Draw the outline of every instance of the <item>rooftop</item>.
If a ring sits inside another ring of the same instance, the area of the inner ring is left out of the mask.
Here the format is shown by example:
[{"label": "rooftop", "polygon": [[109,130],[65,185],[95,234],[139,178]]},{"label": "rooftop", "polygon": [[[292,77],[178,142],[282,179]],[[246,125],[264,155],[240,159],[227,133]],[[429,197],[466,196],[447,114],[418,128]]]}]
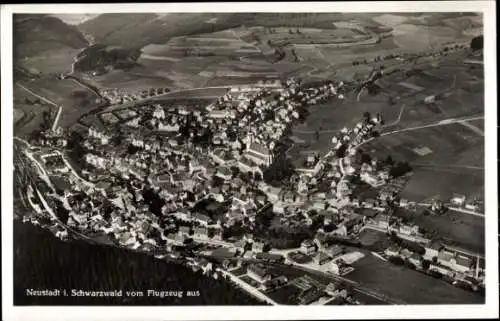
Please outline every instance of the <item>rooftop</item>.
[{"label": "rooftop", "polygon": [[249,147],[249,151],[252,151],[256,153],[264,155],[268,155],[272,153],[271,152],[265,145],[259,143],[253,142],[252,142]]}]

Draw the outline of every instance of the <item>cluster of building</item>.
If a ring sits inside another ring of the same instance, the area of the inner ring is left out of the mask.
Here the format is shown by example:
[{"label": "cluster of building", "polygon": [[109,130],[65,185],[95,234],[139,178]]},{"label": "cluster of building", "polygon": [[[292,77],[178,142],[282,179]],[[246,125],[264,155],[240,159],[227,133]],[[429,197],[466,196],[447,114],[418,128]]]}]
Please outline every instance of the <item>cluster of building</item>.
[{"label": "cluster of building", "polygon": [[[308,222],[312,222],[311,212],[321,215],[325,218],[325,225],[334,224],[338,226],[333,233],[346,235],[351,230],[358,228],[364,218],[356,213],[351,209],[362,208],[368,208],[382,212],[386,210],[381,201],[374,199],[359,199],[353,194],[354,184],[345,177],[359,175],[362,181],[365,176],[369,179],[373,176],[377,178],[375,186],[380,186],[389,180],[389,169],[385,167],[378,167],[374,159],[370,164],[362,163],[356,153],[358,145],[371,138],[371,134],[376,124],[380,123],[381,119],[377,117],[371,120],[358,123],[352,131],[346,128],[341,130],[339,135],[332,138],[333,147],[331,151],[322,157],[318,155],[310,155],[306,158],[302,167],[296,168],[296,172],[288,187],[274,191],[275,197],[269,196],[273,201],[273,210],[277,213],[282,214],[287,217],[300,216],[305,216]],[[345,149],[345,154],[339,153],[339,149]]]},{"label": "cluster of building", "polygon": [[37,140],[37,145],[41,146],[42,147],[54,147],[63,148],[67,147],[68,144],[67,133],[62,127],[59,127],[55,130],[48,130],[42,133],[42,135],[38,141]]},{"label": "cluster of building", "polygon": [[127,92],[117,88],[115,89],[109,89],[100,90],[100,95],[108,101],[112,105],[125,103],[129,102],[138,101],[165,94],[171,90],[169,88],[165,88],[159,87],[161,88],[152,88],[140,91],[134,92]]},{"label": "cluster of building", "polygon": [[[424,253],[418,253],[402,246],[393,245],[385,250],[385,254],[390,257],[398,257],[411,263],[419,270],[439,272],[442,275],[457,281],[461,281],[469,283],[473,288],[484,282],[484,260],[466,251],[447,246],[439,241],[430,241],[430,240],[424,247]],[[424,266],[426,261],[429,266]]]},{"label": "cluster of building", "polygon": [[[321,236],[317,236],[314,240],[307,239],[302,242],[299,251],[299,253],[311,259],[308,263],[314,267],[323,271],[326,271],[338,275],[344,275],[354,270],[351,264],[362,257],[359,252],[352,252],[346,251],[345,247],[334,244],[329,245],[322,240],[324,240]],[[293,256],[291,258],[293,261]]]},{"label": "cluster of building", "polygon": [[290,281],[285,275],[277,275],[269,271],[264,264],[254,264],[248,265],[246,271],[246,275],[257,285],[259,290],[265,291],[274,290],[281,287],[289,285],[296,287],[299,291],[294,297],[290,297],[289,300],[298,301],[295,303],[302,305],[308,305],[328,295],[334,298],[346,298],[348,294],[346,289],[340,285],[335,283],[331,283],[325,286],[306,275]]},{"label": "cluster of building", "polygon": [[482,203],[478,198],[474,198],[466,199],[468,198],[464,195],[460,195],[456,194],[450,201],[450,204],[453,206],[461,207],[471,211],[478,211],[481,209]]},{"label": "cluster of building", "polygon": [[[259,87],[243,87],[231,90],[217,101],[207,107],[208,113],[206,122],[213,125],[213,143],[219,146],[221,152],[226,151],[227,158],[222,160],[227,161],[233,159],[237,162],[237,166],[244,172],[259,172],[273,164],[276,158],[275,151],[281,140],[290,128],[300,117],[300,108],[334,96],[338,97],[337,88],[333,83],[316,88],[310,88],[302,89],[295,80],[289,79],[282,86],[263,89]],[[230,136],[236,138],[231,141]],[[240,149],[236,154],[235,149]],[[236,136],[231,134],[237,132]],[[241,150],[241,146],[245,147]]]},{"label": "cluster of building", "polygon": [[[185,106],[170,106],[163,104],[153,104],[140,109],[122,128],[126,136],[117,144],[111,143],[117,134],[102,127],[90,126],[83,144],[88,153],[84,157],[87,167],[81,172],[88,180],[75,180],[75,189],[92,190],[91,196],[111,200],[120,227],[111,229],[109,217],[105,219],[102,214],[103,209],[83,202],[84,206],[70,209],[71,226],[113,234],[121,243],[136,247],[148,240],[147,233],[142,236],[133,230],[138,221],[144,220],[150,224],[157,222],[150,213],[142,194],[143,189],[152,188],[165,203],[161,209],[161,215],[171,219],[170,223],[181,221],[186,225],[174,230],[156,229],[158,235],[164,235],[164,240],[181,243],[188,237],[210,241],[221,241],[220,230],[237,222],[253,223],[260,208],[271,204],[285,225],[293,222],[311,224],[315,212],[325,216],[325,226],[336,224],[333,234],[344,236],[353,231],[357,232],[364,222],[364,217],[355,213],[347,207],[375,207],[369,201],[358,202],[350,197],[351,187],[344,177],[359,170],[363,173],[378,175],[379,179],[387,179],[383,172],[377,173],[367,164],[358,165],[356,159],[356,146],[369,139],[372,131],[382,120],[379,116],[359,122],[352,130],[344,128],[332,140],[333,150],[321,158],[318,154],[308,158],[304,168],[299,168],[291,188],[274,187],[258,180],[242,178],[240,174],[249,172],[262,177],[263,171],[274,162],[274,148],[294,121],[299,118],[299,108],[333,96],[340,98],[339,90],[343,84],[328,83],[317,87],[301,87],[291,78],[274,92],[260,87],[230,91],[205,110],[188,111]],[[190,214],[192,206],[203,199],[228,204],[216,218],[200,213]],[[207,134],[212,139],[205,148],[196,143],[196,137]],[[143,128],[146,123],[150,129],[170,132],[165,135],[151,135]],[[116,177],[129,183],[130,189],[116,187]],[[336,152],[343,147],[347,151],[340,157]],[[326,190],[316,190],[319,184],[328,186]],[[178,132],[181,127],[187,130],[185,135]],[[208,228],[218,229],[215,233],[208,233]]]}]

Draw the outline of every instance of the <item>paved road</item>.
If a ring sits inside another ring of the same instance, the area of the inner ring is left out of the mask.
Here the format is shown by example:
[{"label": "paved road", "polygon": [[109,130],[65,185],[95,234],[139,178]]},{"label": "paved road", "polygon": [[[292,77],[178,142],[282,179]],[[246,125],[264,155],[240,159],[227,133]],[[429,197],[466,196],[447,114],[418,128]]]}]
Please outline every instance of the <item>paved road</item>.
[{"label": "paved road", "polygon": [[469,121],[473,120],[484,119],[484,116],[474,116],[476,117],[458,118],[452,118],[439,121],[436,123],[425,125],[413,127],[406,128],[392,131],[383,133],[379,136],[384,136],[398,133],[417,130],[422,129],[447,125],[459,123],[461,123],[465,121]]},{"label": "paved road", "polygon": [[24,90],[36,97],[44,101],[53,106],[58,108],[58,109],[56,117],[52,126],[52,130],[54,130],[57,128],[57,124],[59,120],[63,109],[62,104],[61,106],[56,104],[56,103],[49,99],[38,94],[37,94],[24,86],[17,82],[16,81],[16,85],[17,85]]},{"label": "paved road", "polygon": [[468,128],[480,136],[484,136],[484,131],[478,127],[466,121],[462,121],[458,123]]},{"label": "paved road", "polygon": [[74,76],[71,76],[66,79],[70,79],[77,84],[82,87],[90,91],[96,95],[97,97],[102,98],[101,94],[95,89],[91,87],[79,78]]},{"label": "paved road", "polygon": [[406,106],[404,103],[401,107],[400,112],[397,119],[393,122],[390,124],[385,125],[382,127],[389,127],[397,125],[401,120],[402,116]]},{"label": "paved road", "polygon": [[430,163],[424,162],[417,162],[413,163],[412,161],[412,166],[416,167],[431,168],[452,169],[461,170],[465,169],[472,170],[479,170],[484,171],[484,167],[478,166],[458,165],[437,164]]},{"label": "paved road", "polygon": [[46,102],[47,103],[56,107],[60,107],[57,104],[49,99],[42,96],[34,92],[27,88],[23,85],[22,85],[18,82],[16,82],[17,87],[18,86],[29,93],[38,98]]},{"label": "paved road", "polygon": [[57,129],[57,125],[60,119],[60,117],[62,113],[63,107],[61,106],[59,106],[58,109],[54,122],[52,126],[52,130],[55,131]]},{"label": "paved road", "polygon": [[473,211],[468,210],[460,208],[452,207],[447,207],[451,210],[453,210],[462,213],[467,214],[484,218],[485,217],[484,213],[480,213]]},{"label": "paved road", "polygon": [[[454,118],[446,119],[439,121],[435,123],[424,125],[414,127],[410,127],[392,131],[381,133],[380,136],[381,137],[394,134],[422,129],[442,126],[454,124],[459,123],[465,121],[484,119],[484,116],[467,116],[469,117],[461,118]],[[359,147],[374,140],[376,138],[371,138],[361,143],[358,147]]]},{"label": "paved road", "polygon": [[292,267],[299,270],[310,273],[315,274],[319,276],[328,278],[334,281],[343,283],[352,286],[353,291],[366,295],[375,299],[381,301],[391,304],[408,304],[404,301],[396,298],[392,298],[384,294],[377,292],[362,285],[357,282],[335,274],[331,273],[326,273],[322,271],[316,270],[306,267],[295,264],[291,266],[286,265],[277,263],[269,263],[270,265],[289,268]]},{"label": "paved road", "polygon": [[166,56],[158,56],[146,54],[142,53],[140,57],[141,59],[156,60],[160,60],[176,62],[180,61],[182,59]]}]

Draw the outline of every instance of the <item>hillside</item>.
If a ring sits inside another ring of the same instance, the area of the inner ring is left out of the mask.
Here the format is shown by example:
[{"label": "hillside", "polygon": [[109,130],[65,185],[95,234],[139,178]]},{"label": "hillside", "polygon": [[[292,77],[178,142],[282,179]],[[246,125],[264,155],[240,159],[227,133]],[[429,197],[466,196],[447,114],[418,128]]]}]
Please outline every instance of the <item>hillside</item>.
[{"label": "hillside", "polygon": [[13,23],[14,57],[15,60],[34,73],[42,72],[58,72],[70,66],[73,56],[81,49],[87,47],[87,41],[78,29],[74,26],[70,26],[59,19],[53,16],[38,14],[19,14],[14,16]]},{"label": "hillside", "polygon": [[[249,305],[264,304],[249,296],[223,279],[216,280],[198,272],[194,273],[185,266],[155,259],[148,255],[127,251],[112,247],[91,245],[82,241],[63,242],[56,238],[49,232],[30,225],[14,221],[14,305],[189,305]],[[93,290],[145,290],[152,289],[160,291],[199,291],[200,295],[193,298],[185,295],[181,298],[174,296],[161,298],[155,297],[124,297],[73,297],[69,295],[70,289]],[[25,296],[25,289],[67,289],[68,295],[59,297]]]},{"label": "hillside", "polygon": [[73,49],[79,49],[87,46],[87,42],[81,33],[76,27],[66,24],[58,18],[46,15],[31,15],[23,14],[23,15],[14,15],[13,38],[15,41],[14,51],[15,57],[23,58],[37,55],[47,51],[70,48]]},{"label": "hillside", "polygon": [[119,47],[111,47],[102,45],[93,45],[88,47],[79,53],[75,62],[74,67],[75,71],[88,71],[97,70],[105,74],[104,68],[111,67],[114,69],[129,69],[136,65],[135,61],[137,60],[140,55],[140,50],[131,48],[127,49],[123,49]]},{"label": "hillside", "polygon": [[113,45],[140,47],[153,43],[164,43],[173,37],[198,34],[209,33],[241,26],[251,27],[256,26],[277,27],[281,26],[294,27],[335,28],[333,22],[354,19],[360,20],[374,27],[380,25],[370,19],[370,14],[309,13],[191,13],[161,14],[146,13],[148,14],[102,14],[93,19],[88,20],[77,26],[81,31],[92,35],[98,43]]}]

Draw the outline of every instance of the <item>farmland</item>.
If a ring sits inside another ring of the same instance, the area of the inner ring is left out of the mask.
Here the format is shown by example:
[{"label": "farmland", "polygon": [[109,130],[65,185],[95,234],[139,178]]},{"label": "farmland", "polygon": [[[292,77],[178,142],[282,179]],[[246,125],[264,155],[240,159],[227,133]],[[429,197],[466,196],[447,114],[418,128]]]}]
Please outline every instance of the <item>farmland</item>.
[{"label": "farmland", "polygon": [[[345,100],[316,105],[309,110],[310,114],[304,123],[295,127],[293,134],[299,138],[308,142],[312,150],[326,151],[329,147],[329,137],[343,127],[350,127],[360,120],[362,114],[369,111],[372,115],[380,112],[386,122],[382,133],[439,123],[439,121],[456,117],[472,118],[481,121],[478,117],[483,114],[483,96],[480,89],[475,92],[466,91],[461,88],[469,88],[472,83],[476,87],[482,88],[482,84],[470,70],[460,67],[455,63],[443,68],[438,68],[428,65],[419,72],[413,75],[408,75],[401,71],[385,76],[379,81],[383,91],[377,95],[371,95],[365,90],[358,94],[354,92],[347,96]],[[476,152],[481,150],[481,128],[474,128],[470,122],[425,129],[420,129],[394,135],[389,135],[376,140],[373,144],[378,144],[373,150],[381,149],[387,154],[393,146],[398,145],[401,159],[416,160],[419,155],[412,150],[427,144],[427,139],[435,139],[428,143],[434,146],[430,155],[418,160],[420,162],[428,162],[441,148],[453,148],[453,151],[446,151],[442,153],[464,154],[455,160],[461,165],[469,165],[464,159],[474,158],[471,165],[481,163],[480,156]],[[437,102],[435,106],[427,106],[423,101],[427,96],[446,92],[442,99]],[[448,142],[444,147],[440,144],[439,140],[444,131],[448,132]],[[397,97],[401,98],[394,103],[390,103],[390,97]],[[318,142],[314,139],[316,130],[320,135]]]},{"label": "farmland", "polygon": [[348,21],[355,19],[372,30],[376,31],[384,26],[370,19],[374,14],[342,13],[242,13],[203,13],[161,14],[148,13],[140,14],[104,14],[80,24],[79,28],[84,32],[93,35],[97,42],[107,43],[115,45],[127,45],[133,47],[143,46],[150,43],[164,43],[170,39],[176,37],[194,34],[199,35],[227,30],[235,27],[244,26],[248,28],[256,27],[287,28],[298,28],[336,29],[334,22]]},{"label": "farmland", "polygon": [[375,21],[385,26],[393,28],[394,39],[398,46],[407,50],[419,50],[423,47],[428,46],[433,46],[470,37],[469,30],[477,33],[477,27],[481,25],[478,21],[476,16],[469,15],[459,16],[449,16],[437,14],[430,15],[426,14],[417,15],[412,17],[406,15],[393,13],[394,14],[382,14],[371,18]]},{"label": "farmland", "polygon": [[143,48],[143,55],[151,57],[170,57],[174,58],[190,56],[224,56],[229,57],[233,56],[246,55],[253,53],[259,53],[258,48],[252,46],[233,35],[228,32],[233,37],[220,37],[220,33],[211,37],[184,37],[172,38],[167,43],[162,45],[156,44],[152,44],[148,45]]},{"label": "farmland", "polygon": [[357,30],[346,28],[321,29],[315,28],[294,28],[279,27],[275,28],[260,28],[255,30],[252,34],[262,41],[276,45],[290,44],[294,44],[298,45],[303,44],[327,44],[342,45],[353,44],[371,39],[373,37],[366,32],[356,32]]},{"label": "farmland", "polygon": [[42,14],[33,14],[29,15],[17,14],[14,17],[14,26],[13,30],[14,44],[14,59],[17,65],[25,68],[34,74],[54,74],[66,72],[71,68],[71,64],[75,55],[88,44],[76,27],[67,25],[57,18]]},{"label": "farmland", "polygon": [[359,239],[362,245],[367,248],[373,250],[377,252],[382,251],[389,247],[392,243],[389,238],[385,233],[379,231],[366,229],[362,231],[359,236]]},{"label": "farmland", "polygon": [[59,126],[66,127],[76,122],[81,114],[95,108],[101,104],[100,98],[92,92],[75,81],[71,79],[60,80],[56,79],[41,78],[29,83],[24,83],[29,89],[38,95],[44,97],[58,106],[63,106],[63,110],[60,117]]},{"label": "farmland", "polygon": [[[94,85],[100,88],[122,87],[127,88],[154,86],[178,88],[250,83],[257,78],[292,76],[302,77],[306,80],[342,78],[349,81],[355,73],[365,76],[372,70],[368,64],[352,65],[353,60],[372,62],[375,57],[384,56],[390,52],[413,51],[413,46],[400,42],[406,35],[424,32],[430,37],[437,38],[435,48],[445,43],[462,39],[461,28],[456,27],[453,19],[461,19],[460,25],[467,30],[476,28],[473,16],[454,17],[446,23],[443,32],[434,26],[428,28],[420,22],[429,18],[425,15],[419,16],[364,14],[282,14],[208,13],[202,14],[164,15],[148,14],[129,14],[125,21],[112,14],[103,15],[84,22],[79,27],[87,33],[92,34],[98,42],[130,48],[141,48],[142,52],[133,70],[124,70],[96,77],[92,81]],[[133,21],[135,28],[130,28],[128,20]],[[384,65],[391,65],[393,61],[384,61]],[[393,21],[406,22],[401,26]],[[378,39],[379,35],[384,35],[384,39]],[[426,46],[419,44],[420,50]],[[133,37],[136,33],[142,37]]]},{"label": "farmland", "polygon": [[14,116],[14,134],[20,136],[26,136],[40,129],[41,127],[46,125],[46,122],[44,118],[44,114],[48,114],[50,119],[55,118],[56,109],[55,107],[39,99],[18,86],[14,86],[14,103],[13,101],[14,109],[13,108]]},{"label": "farmland", "polygon": [[114,88],[118,88],[123,91],[138,91],[151,88],[166,87],[170,87],[173,85],[173,81],[165,77],[156,74],[148,69],[140,67],[136,67],[128,70],[115,70],[103,75],[91,77],[85,77],[85,80],[94,86],[101,89]]},{"label": "farmland", "polygon": [[24,67],[29,71],[35,74],[55,74],[66,73],[71,70],[71,66],[73,62],[75,57],[81,49],[65,48],[57,50],[53,50],[49,52],[40,54],[35,56],[28,57],[20,61],[20,66]]},{"label": "farmland", "polygon": [[[458,123],[442,126],[438,126],[384,136],[368,144],[365,149],[382,159],[390,155],[395,159],[408,161],[414,168],[413,176],[402,192],[402,196],[417,201],[421,201],[431,197],[437,196],[445,200],[451,198],[456,193],[463,194],[469,197],[477,196],[483,199],[484,185],[483,163],[484,159],[484,145],[482,136]],[[437,175],[441,178],[436,180]]]},{"label": "farmland", "polygon": [[373,289],[376,289],[391,296],[399,298],[411,304],[434,304],[437,302],[444,304],[461,304],[469,303],[479,304],[484,302],[484,298],[475,293],[465,291],[443,281],[434,279],[431,277],[402,266],[397,266],[379,259],[372,255],[367,255],[362,259],[354,263],[355,270],[349,274],[349,278],[359,282]]},{"label": "farmland", "polygon": [[[421,201],[433,197],[437,197],[444,200],[449,200],[455,194],[460,194],[472,198],[477,197],[480,199],[484,199],[484,174],[482,170],[477,168],[469,169],[465,167],[458,166],[456,167],[443,165],[439,166],[434,165],[430,165],[430,168],[420,167],[417,165],[414,170],[414,174],[407,185],[402,192],[400,196],[417,201]],[[421,189],[425,186],[424,190]]]}]

